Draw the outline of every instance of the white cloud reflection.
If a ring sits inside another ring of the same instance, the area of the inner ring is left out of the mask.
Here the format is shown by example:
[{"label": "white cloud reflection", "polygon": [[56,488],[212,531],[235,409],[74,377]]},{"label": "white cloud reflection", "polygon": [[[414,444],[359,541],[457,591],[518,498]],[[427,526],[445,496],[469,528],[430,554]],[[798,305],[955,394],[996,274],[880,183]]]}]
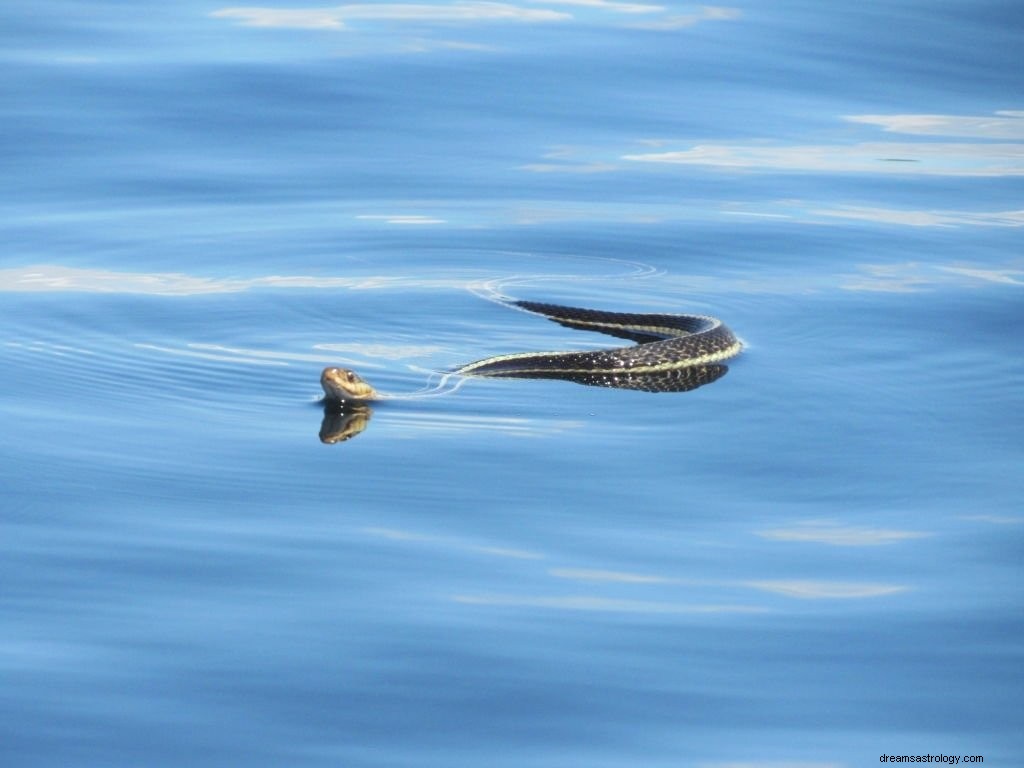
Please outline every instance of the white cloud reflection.
[{"label": "white cloud reflection", "polygon": [[760,613],[768,610],[760,606],[737,604],[719,604],[685,603],[666,601],[651,601],[598,597],[586,595],[557,596],[493,594],[465,594],[453,596],[453,600],[458,603],[499,607],[538,608],[593,612],[655,614],[711,614],[734,613]]},{"label": "white cloud reflection", "polygon": [[542,559],[543,555],[529,550],[471,543],[456,538],[422,533],[410,530],[381,527],[368,527],[361,529],[362,533],[377,539],[430,545],[469,553],[489,555],[494,557],[530,560]]},{"label": "white cloud reflection", "polygon": [[235,8],[226,8],[210,13],[212,17],[229,19],[245,26],[269,28],[308,29],[341,29],[346,26],[337,10],[327,9],[284,9],[249,7],[237,7]]},{"label": "white cloud reflection", "polygon": [[610,172],[620,170],[622,166],[603,162],[583,162],[575,163],[570,162],[566,163],[533,163],[522,165],[518,169],[538,173],[589,174]]},{"label": "white cloud reflection", "polygon": [[[866,582],[852,582],[829,580],[764,580],[736,581],[680,578],[604,569],[549,568],[548,574],[558,579],[590,584],[595,591],[588,594],[555,594],[477,593],[456,595],[451,598],[458,603],[487,606],[621,613],[655,614],[758,613],[778,610],[778,606],[763,603],[763,597],[750,602],[751,593],[768,593],[798,600],[840,600],[880,598],[908,590],[907,586]],[[618,591],[624,588],[656,595],[657,599],[599,594],[602,587]],[[685,587],[689,599],[681,601],[671,598],[680,586]]]},{"label": "white cloud reflection", "polygon": [[276,275],[248,278],[220,278],[195,276],[182,273],[137,273],[47,265],[33,265],[28,267],[0,269],[0,292],[48,292],[125,293],[159,295],[192,295],[241,292],[261,288],[299,289],[328,288],[358,290],[415,288],[467,288],[468,281],[459,279],[376,276],[349,277],[302,275]]},{"label": "white cloud reflection", "polygon": [[5,341],[3,345],[8,348],[22,350],[33,353],[37,353],[59,357],[76,356],[81,355],[95,357],[96,352],[78,347],[38,340],[24,341]]},{"label": "white cloud reflection", "polygon": [[978,288],[993,284],[1017,286],[1024,286],[1024,269],[1016,266],[996,267],[983,269],[959,265],[935,265],[912,261],[892,264],[870,264],[860,265],[858,273],[840,278],[839,286],[845,290],[856,291],[902,293],[926,290],[943,286],[956,286],[966,288]]},{"label": "white cloud reflection", "polygon": [[[744,581],[678,577],[603,568],[548,567],[547,575],[559,581],[578,582],[589,587],[589,591],[566,594],[544,588],[529,592],[487,591],[462,592],[450,595],[447,599],[460,604],[489,607],[648,615],[697,614],[740,614],[780,611],[779,603],[766,597],[764,593],[800,600],[841,600],[881,598],[908,590],[904,585],[834,580],[769,579]],[[454,552],[530,561],[548,559],[543,553],[468,541],[461,538],[386,527],[365,527],[361,533],[378,539]],[[536,574],[535,565],[524,565],[528,570],[518,578]],[[627,598],[621,594],[624,589],[632,593]]]},{"label": "white cloud reflection", "polygon": [[[788,597],[800,599],[843,599],[880,597],[903,591],[909,588],[899,585],[821,580],[763,580],[741,581],[696,580],[610,570],[590,569],[553,568],[547,572],[556,578],[594,584],[641,586],[682,585],[706,589],[770,592]],[[859,531],[846,530],[845,536],[825,541],[830,544],[863,546],[884,543],[885,532]],[[902,538],[910,538],[916,535],[912,532]],[[821,539],[797,539],[807,541],[821,541]],[[887,532],[899,537],[900,532]]]},{"label": "white cloud reflection", "polygon": [[1024,175],[1024,145],[1007,143],[956,143],[870,142],[847,145],[716,144],[702,144],[679,150],[651,153],[628,154],[623,156],[624,160],[642,163],[703,166],[725,169],[768,170],[794,172],[864,173],[967,176],[1011,176]]},{"label": "white cloud reflection", "polygon": [[678,14],[669,14],[663,18],[647,22],[636,23],[630,26],[637,28],[655,30],[670,31],[688,28],[703,22],[716,21],[727,21],[739,19],[742,14],[740,10],[732,7],[714,6],[700,6],[695,12]]},{"label": "white cloud reflection", "polygon": [[[474,291],[486,297],[494,293],[487,285],[523,285],[551,280],[552,274],[540,273],[481,282],[480,275],[429,277],[382,275],[343,276],[321,275],[275,275],[240,278],[205,277],[180,273],[139,273],[45,265],[32,265],[18,268],[0,269],[0,293],[57,293],[68,292],[181,296],[242,292],[260,289],[324,289],[360,291],[443,290]],[[662,285],[677,284],[680,291],[746,294],[772,294],[789,295],[811,291],[827,291],[912,292],[947,286],[974,289],[993,286],[1024,286],[1024,262],[1017,260],[1004,265],[994,265],[983,268],[958,263],[930,264],[915,261],[885,264],[860,264],[850,273],[799,275],[786,272],[775,275],[760,275],[757,280],[740,277],[693,274],[658,275]],[[326,351],[341,352],[350,351],[339,347],[324,347]],[[557,276],[566,279],[579,276],[567,274]]]},{"label": "white cloud reflection", "polygon": [[579,174],[611,172],[621,169],[621,165],[599,160],[579,159],[582,152],[580,147],[569,145],[552,146],[542,157],[547,162],[524,164],[518,169],[536,173],[560,173]]},{"label": "white cloud reflection", "polygon": [[826,217],[848,219],[916,227],[947,227],[970,226],[1003,227],[1024,227],[1024,210],[1016,210],[985,212],[942,210],[906,210],[851,206],[841,206],[834,208],[816,208],[808,210],[810,214]]},{"label": "white cloud reflection", "polygon": [[428,215],[408,214],[362,214],[355,217],[357,220],[372,221],[377,221],[389,224],[400,225],[433,225],[446,223],[446,220]]},{"label": "white cloud reflection", "polygon": [[401,345],[350,343],[327,343],[314,345],[315,349],[330,353],[333,359],[340,355],[356,355],[360,357],[381,358],[391,360],[426,357],[442,351],[442,347],[431,345]]},{"label": "white cloud reflection", "polygon": [[[589,591],[566,594],[544,588],[529,592],[487,591],[459,592],[448,597],[452,602],[478,606],[647,615],[763,613],[780,610],[777,601],[769,601],[764,593],[800,600],[841,600],[883,598],[910,589],[903,585],[872,582],[858,582],[824,579],[785,579],[727,580],[679,577],[602,568],[548,567],[545,573],[560,582],[578,582],[589,587]],[[359,530],[361,534],[377,539],[450,552],[526,561],[549,560],[540,552],[471,541],[458,537],[387,527],[366,527]],[[536,564],[523,564],[527,571],[516,578],[531,578],[536,575]],[[628,590],[631,596],[623,597],[622,590]]]},{"label": "white cloud reflection", "polygon": [[659,584],[672,583],[676,580],[660,576],[605,570],[583,569],[556,568],[549,571],[550,575],[559,578],[577,581],[628,584]]},{"label": "white cloud reflection", "polygon": [[660,13],[665,11],[665,7],[660,5],[620,2],[613,0],[529,0],[530,3],[548,5],[563,5],[593,8],[621,13]]},{"label": "white cloud reflection", "polygon": [[[707,595],[720,594],[722,590],[769,593],[799,600],[841,600],[881,598],[909,590],[908,586],[869,582],[848,582],[828,580],[758,580],[738,582],[695,582],[614,571],[562,569],[548,570],[553,577],[615,586],[662,587],[667,584],[689,584],[710,590]],[[595,594],[552,595],[545,594],[475,593],[454,595],[451,599],[460,603],[485,606],[621,613],[666,614],[760,613],[776,610],[773,606],[748,602],[742,598],[736,601],[711,600],[707,602],[611,597]]]},{"label": "white cloud reflection", "polygon": [[790,527],[769,529],[757,532],[758,536],[769,540],[828,544],[834,546],[858,547],[863,546],[877,546],[930,536],[927,532],[892,529],[845,526],[824,522],[802,524]]},{"label": "white cloud reflection", "polygon": [[223,348],[211,345],[188,344],[183,348],[178,348],[146,343],[136,343],[134,348],[181,357],[210,360],[239,364],[263,366],[286,366],[290,364],[286,361],[272,359],[273,352],[270,357],[262,355],[247,355],[230,352]]},{"label": "white cloud reflection", "polygon": [[389,415],[391,421],[402,425],[401,430],[391,434],[394,439],[420,439],[426,432],[438,435],[457,435],[481,431],[496,433],[512,438],[535,439],[585,428],[587,423],[581,420],[533,418],[529,416],[485,416],[477,414],[462,414],[447,412],[432,412],[406,411],[399,414],[393,413]]},{"label": "white cloud reflection", "polygon": [[1003,139],[1024,140],[1024,111],[1012,110],[995,111],[994,116],[972,116],[929,114],[863,115],[845,116],[845,121],[877,126],[888,132],[917,135],[970,137],[980,139]]},{"label": "white cloud reflection", "polygon": [[314,353],[292,353],[275,350],[238,347],[207,343],[188,343],[180,348],[148,343],[135,343],[134,348],[178,356],[252,365],[287,366],[293,363],[310,363],[323,364],[357,360],[360,368],[382,368],[386,366],[373,361],[382,359],[387,360],[421,359],[439,351],[439,347],[428,345],[400,345],[347,343],[343,344],[313,344]]},{"label": "white cloud reflection", "polygon": [[715,6],[700,6],[689,12],[679,12],[668,6],[650,3],[625,2],[618,0],[527,0],[526,4],[464,0],[445,3],[373,3],[304,8],[284,8],[260,6],[225,7],[211,12],[210,17],[231,21],[242,26],[265,28],[319,30],[351,30],[362,23],[402,23],[448,25],[455,24],[463,25],[508,22],[534,24],[572,21],[578,13],[607,13],[617,16],[653,18],[649,21],[627,24],[632,27],[656,30],[673,30],[687,28],[703,22],[734,20],[742,15],[737,8]]},{"label": "white cloud reflection", "polygon": [[620,158],[627,162],[677,166],[700,166],[725,170],[755,170],[793,172],[860,173],[962,176],[1024,176],[1024,111],[1004,110],[989,116],[968,116],[927,114],[845,115],[841,120],[911,137],[918,136],[956,138],[960,141],[943,141],[908,139],[901,141],[858,141],[847,143],[817,143],[783,144],[769,139],[738,143],[669,141],[665,139],[645,140],[639,143],[665,151],[626,153]]},{"label": "white cloud reflection", "polygon": [[451,40],[424,38],[415,38],[404,41],[401,50],[410,53],[427,53],[440,50],[455,51],[467,51],[488,52],[498,50],[495,46],[479,43]]},{"label": "white cloud reflection", "polygon": [[1024,525],[1024,516],[986,514],[985,514],[963,515],[961,519],[972,521],[989,523],[995,525]]},{"label": "white cloud reflection", "polygon": [[901,585],[852,582],[839,582],[823,580],[768,580],[746,582],[746,586],[759,590],[770,592],[788,597],[803,599],[858,599],[880,597],[907,591],[908,587]]},{"label": "white cloud reflection", "polygon": [[939,265],[937,269],[957,277],[963,277],[978,281],[1010,285],[1024,285],[1024,269],[984,269],[967,267],[947,266]]},{"label": "white cloud reflection", "polygon": [[353,21],[422,22],[448,23],[525,22],[531,23],[561,21],[571,18],[569,14],[553,10],[529,8],[502,2],[453,2],[436,4],[422,3],[394,3],[352,4],[321,8],[289,9],[266,7],[228,7],[211,12],[211,17],[227,19],[245,26],[302,29],[344,29]]}]

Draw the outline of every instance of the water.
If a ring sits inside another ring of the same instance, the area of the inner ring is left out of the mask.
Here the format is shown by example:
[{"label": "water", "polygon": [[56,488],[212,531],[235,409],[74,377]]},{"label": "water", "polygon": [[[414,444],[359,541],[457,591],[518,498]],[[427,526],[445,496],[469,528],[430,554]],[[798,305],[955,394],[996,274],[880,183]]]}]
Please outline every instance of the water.
[{"label": "water", "polygon": [[[2,8],[0,331],[3,497],[0,737],[6,764],[21,766],[819,766],[875,764],[880,755],[982,755],[989,764],[1021,765],[1022,356],[1024,115],[1021,94],[1022,27],[1014,3],[754,3],[730,8],[609,3],[397,4],[241,8],[195,3],[44,2]],[[456,365],[503,352],[600,346],[605,341],[484,300],[486,286],[520,298],[630,311],[693,311],[721,316],[748,345],[723,378],[690,393],[652,395],[544,381],[470,381],[443,397],[382,402],[349,440],[325,445],[317,379],[323,365],[350,365],[385,392],[413,393]]]}]

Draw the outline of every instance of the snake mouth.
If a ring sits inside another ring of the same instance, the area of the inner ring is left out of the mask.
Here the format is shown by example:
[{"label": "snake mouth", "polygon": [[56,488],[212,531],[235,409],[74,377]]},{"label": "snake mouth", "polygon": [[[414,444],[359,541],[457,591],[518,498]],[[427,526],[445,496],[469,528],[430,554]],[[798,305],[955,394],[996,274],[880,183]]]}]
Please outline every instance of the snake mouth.
[{"label": "snake mouth", "polygon": [[338,401],[367,401],[377,399],[377,391],[354,372],[348,369],[333,367],[323,369],[321,376],[321,384],[327,399]]}]

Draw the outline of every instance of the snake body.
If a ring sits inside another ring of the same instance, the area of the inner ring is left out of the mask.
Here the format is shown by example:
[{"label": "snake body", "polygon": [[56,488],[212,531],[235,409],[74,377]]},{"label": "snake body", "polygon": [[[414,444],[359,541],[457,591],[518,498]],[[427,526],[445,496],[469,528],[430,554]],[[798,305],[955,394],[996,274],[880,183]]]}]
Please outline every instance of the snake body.
[{"label": "snake body", "polygon": [[[529,352],[494,356],[470,363],[452,371],[455,375],[476,377],[561,379],[589,385],[658,392],[690,390],[721,377],[728,370],[721,362],[739,353],[742,345],[729,328],[715,317],[687,314],[643,314],[612,312],[527,301],[512,301],[511,306],[540,315],[569,328],[594,331],[634,341],[636,345],[590,351]],[[338,402],[362,402],[380,399],[381,395],[351,370],[331,367],[323,370],[321,381],[327,400]]]}]

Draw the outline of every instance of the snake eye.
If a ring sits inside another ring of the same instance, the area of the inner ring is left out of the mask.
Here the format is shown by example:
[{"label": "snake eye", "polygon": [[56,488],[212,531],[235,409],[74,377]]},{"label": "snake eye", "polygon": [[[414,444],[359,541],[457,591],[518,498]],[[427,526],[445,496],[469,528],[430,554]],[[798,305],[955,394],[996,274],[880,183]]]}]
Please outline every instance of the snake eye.
[{"label": "snake eye", "polygon": [[349,382],[354,382],[356,379],[356,375],[351,371],[346,371],[346,377]]}]

